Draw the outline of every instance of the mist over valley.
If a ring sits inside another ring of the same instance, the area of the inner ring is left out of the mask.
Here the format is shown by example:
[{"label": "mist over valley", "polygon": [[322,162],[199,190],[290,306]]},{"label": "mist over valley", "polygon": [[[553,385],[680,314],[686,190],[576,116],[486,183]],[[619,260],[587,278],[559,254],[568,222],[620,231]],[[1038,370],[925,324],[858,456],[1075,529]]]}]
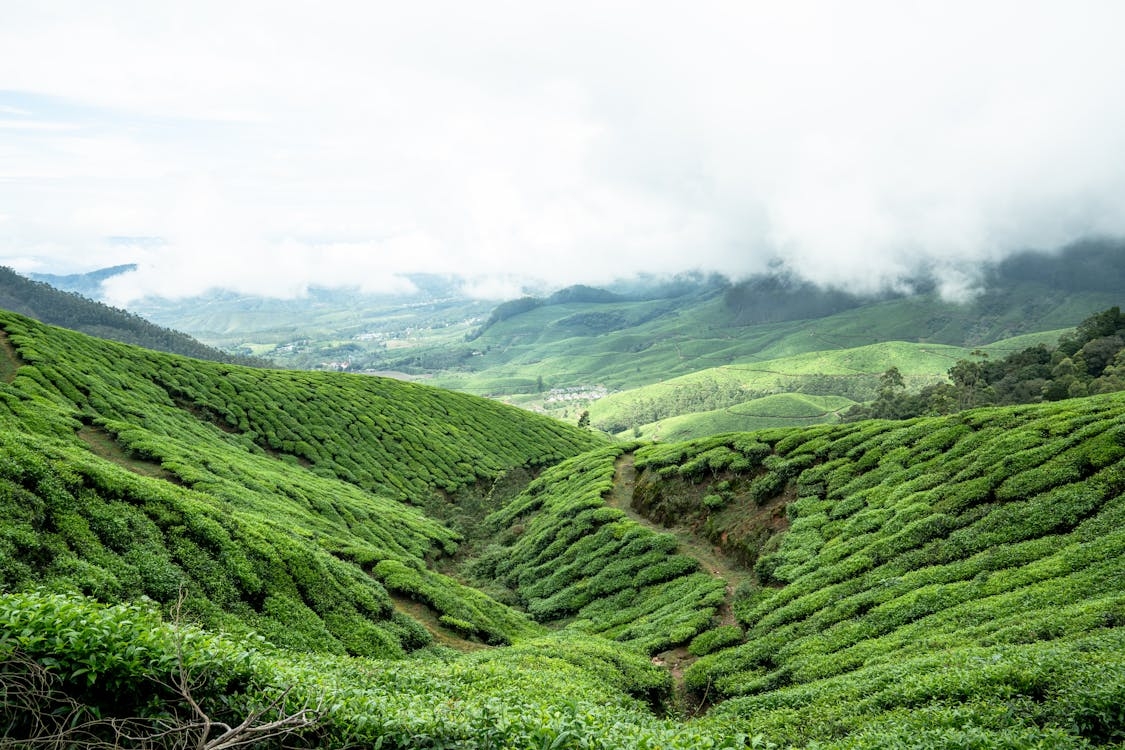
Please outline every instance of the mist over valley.
[{"label": "mist over valley", "polygon": [[0,748],[608,750],[1076,749],[1125,748],[1125,59],[1125,5],[1110,1],[965,3],[496,2],[146,3],[47,1],[6,6],[0,30]]}]

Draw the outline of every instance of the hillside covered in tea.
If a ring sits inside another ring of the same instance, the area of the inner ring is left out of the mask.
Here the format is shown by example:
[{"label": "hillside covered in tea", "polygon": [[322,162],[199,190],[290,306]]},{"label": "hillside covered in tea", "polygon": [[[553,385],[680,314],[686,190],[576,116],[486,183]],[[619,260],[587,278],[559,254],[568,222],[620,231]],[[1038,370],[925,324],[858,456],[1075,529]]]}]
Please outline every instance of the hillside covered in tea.
[{"label": "hillside covered in tea", "polygon": [[621,442],[491,401],[409,383],[341,373],[281,372],[191,360],[91,338],[4,312],[0,384],[0,745],[186,746],[449,748],[948,747],[996,748],[1120,746],[1125,740],[1125,395],[1105,394],[1044,404],[976,409],[948,416],[732,433],[685,443]]}]

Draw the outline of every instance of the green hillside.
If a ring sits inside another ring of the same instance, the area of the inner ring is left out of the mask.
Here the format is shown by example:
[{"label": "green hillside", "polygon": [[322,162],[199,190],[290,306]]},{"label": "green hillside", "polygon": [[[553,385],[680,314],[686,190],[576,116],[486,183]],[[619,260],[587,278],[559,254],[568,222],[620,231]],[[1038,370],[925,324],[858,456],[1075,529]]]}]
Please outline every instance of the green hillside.
[{"label": "green hillside", "polygon": [[874,399],[882,374],[894,366],[902,375],[904,388],[913,391],[948,379],[947,372],[953,364],[981,352],[997,359],[1040,343],[1054,347],[1065,330],[1020,335],[974,349],[933,344],[922,344],[894,341],[847,349],[824,350],[763,361],[754,361],[700,370],[691,374],[609,395],[590,404],[589,410],[593,426],[623,436],[670,440],[684,440],[723,432],[742,431],[774,427],[794,427],[833,421],[856,402]]},{"label": "green hillside", "polygon": [[[958,746],[989,747],[1068,746],[1073,740],[1050,736],[1055,727],[1100,742],[1121,742],[1125,732],[1119,707],[1125,704],[1125,534],[1120,526],[1125,513],[1125,398],[1116,395],[1033,407],[977,410],[952,417],[856,424],[716,437],[691,443],[645,447],[637,451],[638,503],[651,515],[689,517],[715,541],[755,566],[756,583],[740,588],[733,604],[739,630],[686,671],[686,687],[725,700],[711,715],[787,744],[819,739],[833,746]],[[768,535],[740,520],[784,497],[785,533]]]},{"label": "green hillside", "polygon": [[[424,380],[434,385],[498,399],[574,423],[588,409],[597,428],[613,433],[632,432],[688,438],[723,429],[755,429],[771,424],[758,419],[736,420],[728,409],[777,392],[830,396],[864,402],[874,398],[879,375],[894,365],[908,376],[904,385],[911,393],[938,381],[955,361],[980,348],[1002,356],[1004,347],[1056,342],[1053,333],[1075,325],[1094,312],[1122,304],[1120,280],[1125,279],[1125,246],[1117,239],[1083,241],[1051,253],[1026,251],[982,270],[980,289],[964,303],[942,299],[926,275],[903,281],[902,290],[865,297],[815,286],[783,271],[738,281],[695,274],[664,281],[642,277],[601,289],[577,285],[544,297],[526,297],[491,306],[466,298],[458,278],[434,276],[410,277],[416,289],[396,295],[365,295],[356,290],[311,289],[304,299],[272,300],[221,293],[186,301],[146,300],[138,307],[145,315],[224,347],[270,357],[285,367],[358,371]],[[656,422],[693,414],[669,432],[658,432]],[[747,372],[740,381],[721,371],[730,368]]]},{"label": "green hillside", "polygon": [[[541,306],[494,324],[468,346],[463,358],[455,348],[444,347],[441,358],[430,359],[422,352],[391,362],[398,368],[420,367],[437,374],[439,384],[492,395],[534,393],[538,377],[543,377],[548,388],[599,383],[613,390],[633,388],[712,367],[829,350],[848,349],[892,341],[976,347],[1014,336],[1073,326],[1095,311],[1121,303],[1120,293],[1102,291],[1063,293],[1043,283],[1025,282],[962,305],[945,301],[931,293],[871,302],[823,317],[759,322],[742,320],[723,294],[675,300]],[[624,321],[617,327],[597,331],[572,321],[600,314]]]},{"label": "green hillside", "polygon": [[796,393],[844,398],[853,402],[873,399],[881,373],[895,365],[914,389],[944,378],[945,371],[959,359],[968,356],[971,349],[933,344],[923,345],[894,341],[847,349],[816,351],[768,360],[754,360],[706,369],[651,385],[616,393],[593,403],[590,408],[592,425],[614,433],[681,415],[730,407],[746,412],[740,405],[757,398],[780,393]]},{"label": "green hillside", "polygon": [[624,510],[606,505],[606,496],[612,493],[623,447],[619,446],[585,454],[548,470],[515,499],[486,520],[496,532],[495,542],[474,565],[476,575],[496,579],[514,591],[531,616],[543,622],[565,622],[578,631],[609,637],[647,653],[679,645],[707,629],[724,599],[725,580],[701,570],[699,560],[679,552],[676,538],[659,533],[627,517]]},{"label": "green hillside", "polygon": [[410,506],[426,503],[435,492],[456,493],[516,467],[546,464],[598,444],[593,435],[489,401],[380,378],[246,369],[184,359],[94,339],[8,314],[1,315],[11,383],[4,387],[3,476],[6,492],[2,586],[15,589],[45,581],[114,602],[145,596],[167,603],[186,591],[188,611],[208,625],[239,630],[256,629],[278,643],[312,650],[393,655],[430,643],[430,636],[417,624],[395,613],[390,593],[420,600],[461,636],[504,641],[538,631],[520,614],[427,568],[426,558],[454,553],[459,535]]},{"label": "green hillside", "polygon": [[632,437],[666,441],[683,441],[709,435],[739,431],[750,431],[769,428],[807,426],[838,421],[839,415],[857,403],[845,397],[808,395],[799,393],[779,393],[739,403],[726,408],[688,413],[641,425],[636,429],[620,432],[620,438]]},{"label": "green hillside", "polygon": [[595,302],[525,305],[493,322],[471,344],[477,356],[436,368],[462,371],[441,374],[468,390],[510,394],[530,391],[541,374],[552,387],[600,383],[613,390],[637,387],[711,367],[752,360],[769,360],[817,351],[854,348],[889,341],[976,347],[1018,335],[1073,326],[1095,311],[1120,303],[1121,280],[1125,278],[1125,254],[1120,240],[1080,242],[1054,253],[1020,253],[986,270],[979,294],[964,303],[942,300],[924,278],[910,282],[916,292],[863,298],[817,287],[787,275],[759,276],[737,283],[703,280],[676,296],[637,300],[605,298]]},{"label": "green hillside", "polygon": [[462,346],[466,337],[486,318],[495,303],[465,297],[455,279],[429,274],[409,274],[406,280],[415,288],[399,293],[366,293],[357,288],[330,289],[313,287],[303,297],[280,299],[218,291],[183,300],[145,298],[132,303],[131,307],[148,320],[189,332],[212,345],[271,358],[278,366],[296,369],[319,369],[329,362],[348,363],[353,371],[391,369],[385,361],[398,359],[423,343],[428,347]]},{"label": "green hillside", "polygon": [[541,406],[544,390],[599,385],[614,391],[644,386],[707,368],[894,341],[976,347],[1019,335],[1071,327],[1095,311],[1122,304],[1125,248],[1119,240],[1094,240],[1047,253],[1023,252],[984,270],[979,294],[962,303],[940,299],[931,280],[921,277],[903,282],[912,291],[862,297],[818,287],[783,273],[734,282],[720,277],[689,276],[665,281],[641,277],[602,289],[574,286],[541,298],[526,298],[494,305],[465,297],[462,279],[437,276],[410,276],[415,290],[397,295],[365,295],[354,289],[311,289],[305,298],[278,301],[223,292],[186,300],[142,300],[136,310],[158,323],[186,331],[209,343],[273,358],[281,366],[308,369],[327,367],[432,377],[442,386]]},{"label": "green hillside", "polygon": [[195,361],[101,341],[4,313],[0,379],[0,744],[96,747],[210,747],[555,748],[1121,747],[1125,735],[1125,395],[1115,394],[898,422],[872,421],[721,435],[686,443],[606,443],[592,432],[471,396],[371,377],[255,370]]}]

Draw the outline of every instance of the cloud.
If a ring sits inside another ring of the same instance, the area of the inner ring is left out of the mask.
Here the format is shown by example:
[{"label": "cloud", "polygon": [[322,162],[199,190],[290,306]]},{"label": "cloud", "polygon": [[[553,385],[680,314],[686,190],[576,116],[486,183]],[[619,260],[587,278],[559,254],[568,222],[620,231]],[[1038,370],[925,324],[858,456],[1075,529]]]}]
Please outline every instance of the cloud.
[{"label": "cloud", "polygon": [[[38,257],[62,270],[134,260],[142,267],[114,290],[121,303],[140,293],[185,294],[214,286],[281,295],[299,294],[310,285],[348,284],[395,290],[409,271],[456,272],[475,278],[474,289],[511,291],[532,277],[556,284],[605,282],[617,276],[704,269],[745,277],[777,259],[813,281],[874,290],[922,268],[934,269],[951,296],[970,293],[978,264],[1028,247],[1051,248],[1088,234],[1125,234],[1125,50],[1115,33],[1125,24],[1125,6],[1115,2],[874,3],[502,3],[199,3],[181,8],[154,4],[48,2],[12,8],[0,33],[0,111],[11,124],[0,147],[0,257]],[[125,249],[104,236],[160,236],[161,246]]]}]

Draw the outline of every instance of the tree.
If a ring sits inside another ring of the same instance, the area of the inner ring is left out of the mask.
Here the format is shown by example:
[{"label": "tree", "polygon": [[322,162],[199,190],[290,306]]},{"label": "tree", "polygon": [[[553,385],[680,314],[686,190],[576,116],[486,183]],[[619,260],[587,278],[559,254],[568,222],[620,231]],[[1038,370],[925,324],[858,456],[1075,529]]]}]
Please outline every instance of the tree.
[{"label": "tree", "polygon": [[579,420],[578,418],[577,426],[582,429],[588,429],[590,425],[590,415],[588,410],[584,410],[580,415]]},{"label": "tree", "polygon": [[885,371],[880,378],[879,393],[880,397],[885,395],[889,397],[893,395],[896,391],[900,391],[905,388],[905,384],[903,376],[897,366],[893,366]]},{"label": "tree", "polygon": [[893,365],[880,376],[876,399],[872,406],[872,416],[879,418],[901,418],[899,413],[901,410],[899,402],[904,394],[905,390],[905,383],[900,370]]},{"label": "tree", "polygon": [[1095,338],[1087,342],[1076,355],[1076,359],[1082,363],[1080,367],[1092,378],[1097,378],[1114,359],[1117,354],[1125,345],[1125,341],[1121,336],[1113,335]]}]

